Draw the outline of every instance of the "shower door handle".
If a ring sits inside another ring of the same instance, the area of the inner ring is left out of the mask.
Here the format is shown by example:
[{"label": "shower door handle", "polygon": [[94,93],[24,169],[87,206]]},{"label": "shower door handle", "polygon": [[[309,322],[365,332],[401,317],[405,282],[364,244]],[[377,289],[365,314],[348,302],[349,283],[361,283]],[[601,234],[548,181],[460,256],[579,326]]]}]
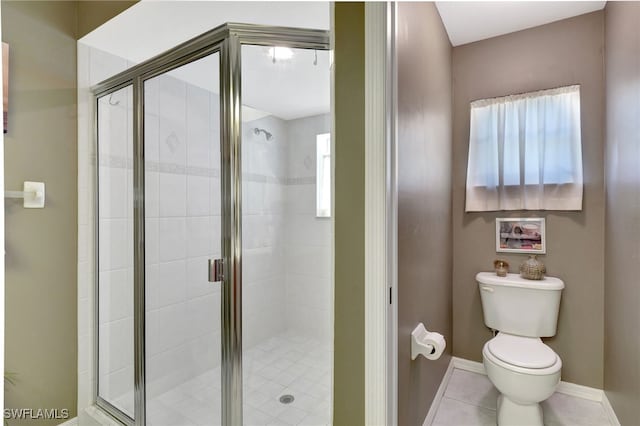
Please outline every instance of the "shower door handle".
[{"label": "shower door handle", "polygon": [[224,275],[223,266],[224,262],[223,259],[208,259],[208,282],[220,282],[224,280]]}]

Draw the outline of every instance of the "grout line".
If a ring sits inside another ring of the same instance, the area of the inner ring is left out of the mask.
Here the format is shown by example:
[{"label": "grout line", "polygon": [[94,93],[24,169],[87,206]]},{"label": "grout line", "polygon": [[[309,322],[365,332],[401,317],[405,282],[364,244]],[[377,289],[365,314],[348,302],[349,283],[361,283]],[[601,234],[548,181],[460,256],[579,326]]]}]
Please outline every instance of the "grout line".
[{"label": "grout line", "polygon": [[443,399],[447,399],[462,403],[468,406],[473,407],[484,409],[490,411],[495,412],[498,410],[490,408],[484,406],[471,403],[472,402],[462,400],[448,396],[444,395]]},{"label": "grout line", "polygon": [[450,396],[449,396],[445,393],[444,397],[443,395],[443,399],[445,398],[459,402],[467,405],[476,407],[488,410],[495,412],[497,411],[497,406],[496,408],[492,408],[481,405],[476,404],[460,399]]}]

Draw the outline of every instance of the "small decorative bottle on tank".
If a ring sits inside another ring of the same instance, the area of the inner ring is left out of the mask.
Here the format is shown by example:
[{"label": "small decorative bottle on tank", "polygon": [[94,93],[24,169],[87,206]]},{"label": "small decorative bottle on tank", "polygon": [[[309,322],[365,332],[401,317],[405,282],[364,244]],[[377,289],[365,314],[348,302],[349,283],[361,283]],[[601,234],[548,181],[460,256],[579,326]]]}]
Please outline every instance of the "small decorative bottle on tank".
[{"label": "small decorative bottle on tank", "polygon": [[520,274],[522,278],[533,280],[543,280],[546,272],[546,267],[542,262],[537,259],[536,255],[530,255],[528,260],[524,261],[520,266]]},{"label": "small decorative bottle on tank", "polygon": [[503,277],[507,276],[507,275],[509,268],[509,264],[507,261],[499,259],[495,259],[497,260],[494,260],[494,268],[497,276]]}]

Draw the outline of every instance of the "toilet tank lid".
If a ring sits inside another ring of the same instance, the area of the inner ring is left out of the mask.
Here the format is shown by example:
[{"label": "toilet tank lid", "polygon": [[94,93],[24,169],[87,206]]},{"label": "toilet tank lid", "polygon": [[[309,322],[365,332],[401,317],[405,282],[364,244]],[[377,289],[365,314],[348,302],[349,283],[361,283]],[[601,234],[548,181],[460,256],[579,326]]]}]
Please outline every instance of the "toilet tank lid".
[{"label": "toilet tank lid", "polygon": [[504,277],[500,277],[495,274],[495,272],[481,272],[476,275],[476,281],[480,284],[492,285],[497,286],[518,287],[545,290],[562,290],[565,286],[563,281],[557,278],[548,276],[541,280],[530,280],[522,278],[519,274],[510,273]]}]

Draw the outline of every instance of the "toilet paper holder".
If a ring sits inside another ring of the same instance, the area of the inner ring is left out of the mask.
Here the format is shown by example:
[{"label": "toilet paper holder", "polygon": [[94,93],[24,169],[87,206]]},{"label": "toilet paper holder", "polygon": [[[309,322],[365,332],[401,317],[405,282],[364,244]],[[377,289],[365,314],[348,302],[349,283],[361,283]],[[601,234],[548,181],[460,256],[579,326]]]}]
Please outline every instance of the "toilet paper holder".
[{"label": "toilet paper holder", "polygon": [[446,347],[446,342],[444,338],[441,334],[434,332],[429,332],[422,323],[419,323],[411,333],[411,359],[415,360],[419,355],[423,355],[427,359],[434,360],[439,359]]}]

